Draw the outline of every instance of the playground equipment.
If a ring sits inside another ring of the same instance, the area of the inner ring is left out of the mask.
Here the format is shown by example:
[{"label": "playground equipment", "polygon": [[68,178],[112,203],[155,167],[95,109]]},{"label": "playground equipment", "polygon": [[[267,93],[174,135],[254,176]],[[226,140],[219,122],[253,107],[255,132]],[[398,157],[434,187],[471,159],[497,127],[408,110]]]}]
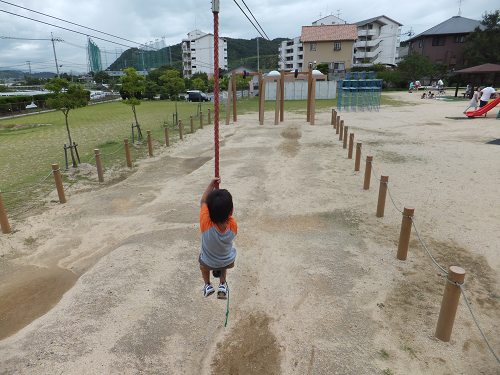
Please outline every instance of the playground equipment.
[{"label": "playground equipment", "polygon": [[[468,117],[473,117],[480,116],[487,113],[488,112],[500,103],[500,97],[492,101],[486,105],[480,108],[476,111],[470,111],[466,113],[467,118]],[[498,114],[497,117],[498,119]]]},{"label": "playground equipment", "polygon": [[374,79],[374,71],[364,72],[348,72],[345,80],[339,80],[338,86],[337,103],[337,108],[340,112],[343,106],[344,110],[349,111],[349,108],[354,111],[358,109],[362,111],[366,109],[370,111],[374,110],[379,111],[383,79]]}]

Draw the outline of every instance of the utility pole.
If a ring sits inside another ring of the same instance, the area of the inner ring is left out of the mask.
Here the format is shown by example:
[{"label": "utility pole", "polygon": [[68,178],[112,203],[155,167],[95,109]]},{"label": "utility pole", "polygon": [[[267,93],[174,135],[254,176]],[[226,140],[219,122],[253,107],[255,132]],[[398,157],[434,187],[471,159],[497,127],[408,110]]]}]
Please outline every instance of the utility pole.
[{"label": "utility pole", "polygon": [[59,70],[59,66],[57,61],[55,45],[54,40],[52,33],[51,34],[51,42],[52,40],[54,54],[56,67],[57,73],[58,78],[60,78]]},{"label": "utility pole", "polygon": [[32,75],[30,61],[27,61],[27,62],[29,66],[29,72],[31,78]]}]

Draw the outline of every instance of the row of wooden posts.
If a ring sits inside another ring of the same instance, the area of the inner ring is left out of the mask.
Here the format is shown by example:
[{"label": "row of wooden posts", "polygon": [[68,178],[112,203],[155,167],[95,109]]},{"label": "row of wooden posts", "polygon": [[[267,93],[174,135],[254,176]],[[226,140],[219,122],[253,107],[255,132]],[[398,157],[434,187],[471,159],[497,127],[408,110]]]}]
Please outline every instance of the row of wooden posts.
[{"label": "row of wooden posts", "polygon": [[[435,335],[439,339],[445,342],[449,342],[451,338],[451,334],[461,293],[461,288],[457,283],[463,285],[465,278],[465,271],[463,268],[450,265],[444,292]],[[397,254],[397,259],[403,261],[407,259],[411,230],[413,222],[414,211],[414,207],[404,207]],[[335,109],[332,109],[331,123],[339,136],[339,141],[343,141],[343,149],[348,148],[348,159],[352,159],[353,155],[354,133],[348,133],[349,129],[340,118]],[[376,214],[377,217],[383,217],[388,187],[389,176],[382,175],[380,179],[379,193]],[[372,172],[372,168],[373,156],[366,156],[366,163],[363,189],[368,190],[370,186],[370,180]],[[355,165],[354,170],[359,171],[360,167],[362,143],[357,143],[356,148]],[[349,146],[347,143],[349,138]]]},{"label": "row of wooden posts", "polygon": [[[58,164],[53,164],[52,169],[60,203],[66,203],[66,199],[59,166]],[[0,192],[0,225],[3,233],[6,234],[11,233],[11,229],[2,199],[1,190]],[[94,149],[95,160],[99,182],[104,182],[104,177],[101,160],[101,154],[99,149]],[[127,167],[132,167],[132,161],[131,157],[129,140],[127,137],[124,141],[125,154]],[[152,158],[153,154],[152,135],[149,129],[147,133],[148,148],[149,156]],[[165,143],[168,148],[170,146],[170,142],[168,125],[165,125],[164,129],[165,135]],[[183,139],[183,127],[182,120],[179,120],[179,136],[182,141]],[[190,116],[190,127],[191,133],[195,133],[194,120],[193,116]],[[203,113],[200,111],[200,128],[203,129]],[[211,124],[211,112],[208,108],[208,124]]]}]

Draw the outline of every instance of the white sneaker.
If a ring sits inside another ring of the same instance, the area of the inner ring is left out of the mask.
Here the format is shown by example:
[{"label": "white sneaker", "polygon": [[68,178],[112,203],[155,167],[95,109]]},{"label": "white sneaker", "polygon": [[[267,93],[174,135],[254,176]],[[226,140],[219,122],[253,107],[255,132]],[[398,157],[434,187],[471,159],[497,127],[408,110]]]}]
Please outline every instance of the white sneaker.
[{"label": "white sneaker", "polygon": [[213,284],[206,284],[203,289],[205,298],[213,294],[215,291],[212,285]]},{"label": "white sneaker", "polygon": [[217,294],[217,298],[220,299],[227,299],[228,288],[227,287],[225,284],[219,284]]}]

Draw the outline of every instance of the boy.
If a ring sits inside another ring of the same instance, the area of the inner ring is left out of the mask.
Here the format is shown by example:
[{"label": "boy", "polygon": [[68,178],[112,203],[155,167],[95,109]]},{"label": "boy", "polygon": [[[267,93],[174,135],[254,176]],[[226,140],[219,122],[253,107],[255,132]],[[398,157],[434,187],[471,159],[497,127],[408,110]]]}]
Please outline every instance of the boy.
[{"label": "boy", "polygon": [[[220,183],[220,178],[217,177],[212,179],[201,199],[200,226],[202,234],[201,252],[199,256],[200,267],[205,284],[203,289],[205,298],[216,292],[210,282],[210,270],[214,270],[214,277],[220,276],[220,282],[218,288],[217,295],[219,299],[226,299],[227,295],[228,289],[225,283],[226,277],[226,268],[233,268],[236,255],[236,251],[233,245],[233,240],[237,233],[237,225],[236,220],[232,217],[233,211],[232,195],[225,189],[215,189],[215,185]],[[222,274],[215,274],[219,269]]]}]

